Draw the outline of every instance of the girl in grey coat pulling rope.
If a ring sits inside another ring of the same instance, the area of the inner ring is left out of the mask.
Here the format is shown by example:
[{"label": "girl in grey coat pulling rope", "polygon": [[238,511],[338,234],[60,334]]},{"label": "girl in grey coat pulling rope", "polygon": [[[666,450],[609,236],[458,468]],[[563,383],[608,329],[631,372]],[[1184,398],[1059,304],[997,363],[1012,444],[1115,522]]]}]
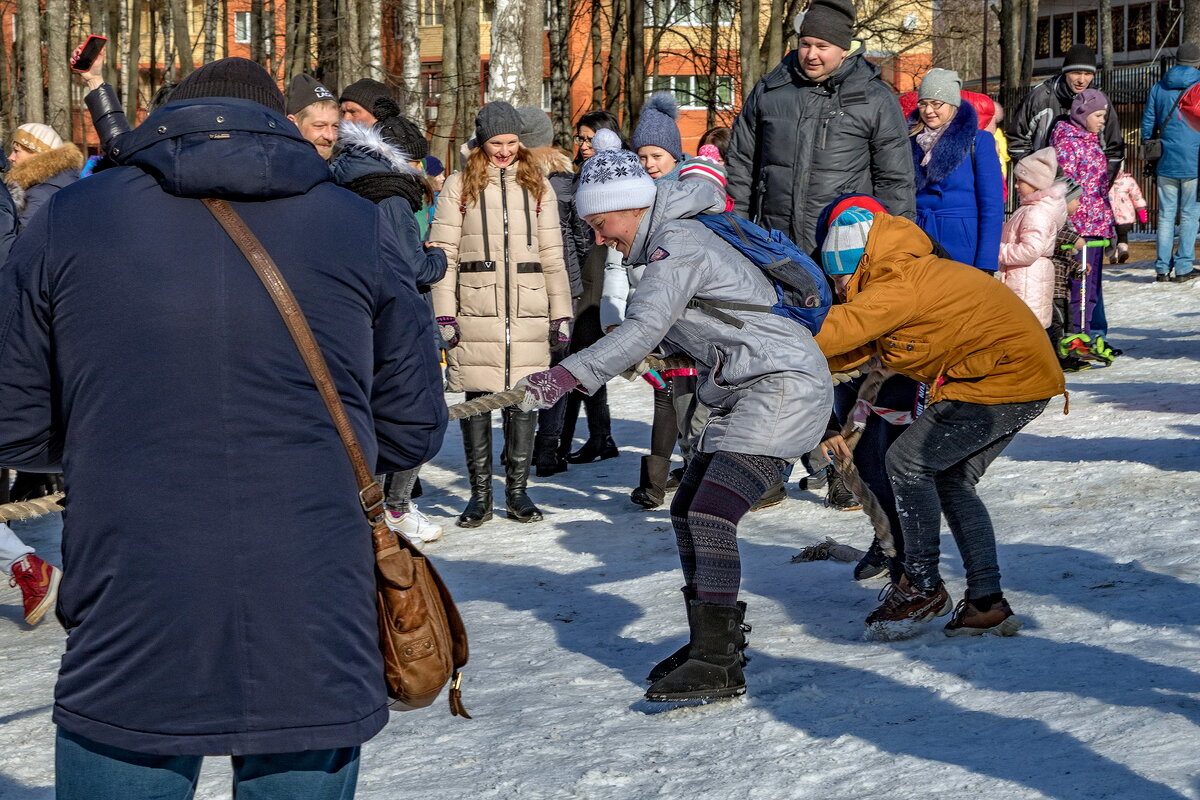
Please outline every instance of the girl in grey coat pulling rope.
[{"label": "girl in grey coat pulling rope", "polygon": [[831,380],[825,360],[805,327],[784,317],[759,311],[731,311],[742,324],[739,328],[688,304],[694,298],[768,306],[776,301],[775,289],[758,267],[692,217],[724,210],[724,197],[708,181],[656,182],[650,179],[632,152],[607,149],[584,164],[575,200],[579,213],[595,231],[597,243],[617,248],[627,264],[647,264],[623,323],[597,343],[565,359],[560,365],[526,378],[524,408],[547,407],[575,387],[590,393],[658,348],[667,353],[684,353],[695,361],[699,377],[698,398],[712,413],[670,509],[685,580],[690,642],[651,670],[648,700],[668,702],[744,694],[745,604],[737,601],[741,570],[736,537],[738,520],[779,476],[784,466],[818,444],[832,404]]}]

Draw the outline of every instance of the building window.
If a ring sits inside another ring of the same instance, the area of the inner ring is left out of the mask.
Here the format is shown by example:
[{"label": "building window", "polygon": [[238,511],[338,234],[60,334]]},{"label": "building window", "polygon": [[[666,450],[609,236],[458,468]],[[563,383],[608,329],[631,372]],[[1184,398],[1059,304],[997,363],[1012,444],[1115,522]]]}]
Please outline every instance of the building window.
[{"label": "building window", "polygon": [[1128,7],[1128,50],[1143,50],[1151,48],[1152,36],[1151,9],[1148,4]]},{"label": "building window", "polygon": [[1125,22],[1125,6],[1112,8],[1112,26],[1113,52],[1125,52],[1127,48],[1125,33],[1126,29]]},{"label": "building window", "polygon": [[731,26],[733,21],[734,5],[730,0],[646,0],[645,26],[658,28],[665,27],[706,27],[710,25],[713,11],[717,13],[719,26]]},{"label": "building window", "polygon": [[1182,23],[1180,10],[1172,10],[1170,3],[1164,2],[1155,3],[1156,16],[1155,47],[1177,47],[1180,43],[1180,28]]},{"label": "building window", "polygon": [[420,90],[422,97],[424,106],[438,106],[441,93],[441,72],[422,72],[420,78]]},{"label": "building window", "polygon": [[1050,58],[1051,54],[1051,21],[1049,17],[1039,19],[1037,23],[1036,46],[1036,59]]},{"label": "building window", "polygon": [[542,84],[542,94],[541,107],[545,112],[550,112],[552,108],[552,103],[551,82],[548,78],[544,78]]},{"label": "building window", "polygon": [[439,26],[443,24],[443,8],[441,0],[420,0],[420,24],[424,26]]},{"label": "building window", "polygon": [[[711,84],[709,75],[694,76],[682,75],[661,76],[648,81],[648,87],[654,91],[665,90],[673,92],[680,109],[707,109]],[[716,109],[732,109],[733,80],[731,76],[716,76]]]},{"label": "building window", "polygon": [[250,12],[235,12],[234,21],[234,43],[245,44],[251,43],[251,16]]},{"label": "building window", "polygon": [[1077,13],[1077,40],[1085,44],[1094,51],[1099,51],[1098,36],[1098,12],[1094,10],[1090,10]]},{"label": "building window", "polygon": [[1073,16],[1069,14],[1053,17],[1054,57],[1063,57],[1073,44]]}]

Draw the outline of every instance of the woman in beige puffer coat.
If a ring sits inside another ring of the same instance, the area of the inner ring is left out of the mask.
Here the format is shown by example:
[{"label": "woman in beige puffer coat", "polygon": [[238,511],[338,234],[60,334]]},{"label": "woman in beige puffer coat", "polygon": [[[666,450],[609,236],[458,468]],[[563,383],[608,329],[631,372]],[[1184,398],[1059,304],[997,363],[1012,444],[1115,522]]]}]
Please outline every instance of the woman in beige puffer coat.
[{"label": "woman in beige puffer coat", "polygon": [[[430,244],[445,250],[448,264],[445,277],[431,289],[441,332],[448,344],[449,389],[466,392],[468,397],[511,389],[522,377],[549,368],[551,343],[566,343],[572,310],[569,285],[562,254],[562,240],[554,192],[517,139],[522,126],[518,112],[505,102],[487,103],[476,119],[476,141],[480,143],[469,155],[464,170],[447,178],[439,198],[429,236]],[[509,517],[525,523],[543,518],[526,493],[537,413],[504,409],[506,504]],[[457,523],[462,527],[477,527],[492,517],[490,415],[481,415],[461,421],[472,493],[471,500]]]}]

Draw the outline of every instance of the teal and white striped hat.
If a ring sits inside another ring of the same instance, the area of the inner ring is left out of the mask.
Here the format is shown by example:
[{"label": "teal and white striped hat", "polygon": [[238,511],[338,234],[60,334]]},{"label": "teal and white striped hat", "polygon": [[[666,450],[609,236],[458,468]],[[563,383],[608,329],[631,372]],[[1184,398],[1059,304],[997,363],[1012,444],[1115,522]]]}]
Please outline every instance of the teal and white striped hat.
[{"label": "teal and white striped hat", "polygon": [[873,212],[861,207],[853,206],[847,208],[831,221],[827,235],[821,247],[822,266],[826,274],[833,276],[851,274],[855,272],[864,254],[868,236],[875,216]]}]

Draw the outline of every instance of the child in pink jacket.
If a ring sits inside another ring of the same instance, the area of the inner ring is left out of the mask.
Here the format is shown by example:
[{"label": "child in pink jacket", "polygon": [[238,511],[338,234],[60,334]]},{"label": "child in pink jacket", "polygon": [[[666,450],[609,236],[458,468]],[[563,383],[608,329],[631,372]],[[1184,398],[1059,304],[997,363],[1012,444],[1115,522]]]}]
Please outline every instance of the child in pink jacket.
[{"label": "child in pink jacket", "polygon": [[1013,169],[1021,205],[1003,226],[999,255],[999,278],[1029,306],[1043,327],[1050,328],[1055,289],[1055,267],[1050,258],[1059,232],[1067,219],[1066,184],[1056,180],[1058,165],[1054,148],[1044,148],[1020,160]]},{"label": "child in pink jacket", "polygon": [[1128,259],[1128,234],[1135,222],[1146,223],[1148,219],[1147,204],[1136,180],[1123,168],[1118,174],[1109,191],[1109,199],[1116,222],[1115,227],[1117,243],[1109,252],[1110,264],[1125,263]]}]

